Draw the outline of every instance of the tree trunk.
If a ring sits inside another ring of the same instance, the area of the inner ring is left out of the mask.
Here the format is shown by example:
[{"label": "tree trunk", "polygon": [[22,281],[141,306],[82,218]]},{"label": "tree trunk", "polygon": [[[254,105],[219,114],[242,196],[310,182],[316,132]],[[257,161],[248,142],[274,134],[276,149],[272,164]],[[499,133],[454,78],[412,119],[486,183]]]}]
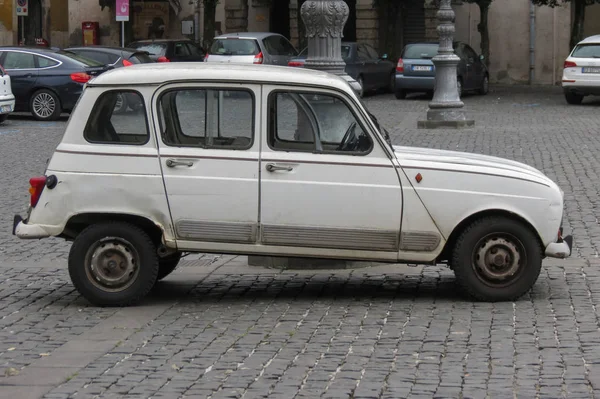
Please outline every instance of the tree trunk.
[{"label": "tree trunk", "polygon": [[583,38],[586,6],[586,0],[574,0],[574,11],[570,42],[570,47],[571,51]]},{"label": "tree trunk", "polygon": [[208,51],[214,37],[215,31],[216,9],[218,0],[203,0],[204,9],[203,24],[203,37],[202,44],[205,50]]},{"label": "tree trunk", "polygon": [[488,24],[488,18],[489,8],[491,4],[491,0],[484,0],[477,2],[480,10],[480,22],[477,27],[481,37],[481,52],[484,57],[484,61],[485,65],[489,67],[490,63],[490,42]]}]

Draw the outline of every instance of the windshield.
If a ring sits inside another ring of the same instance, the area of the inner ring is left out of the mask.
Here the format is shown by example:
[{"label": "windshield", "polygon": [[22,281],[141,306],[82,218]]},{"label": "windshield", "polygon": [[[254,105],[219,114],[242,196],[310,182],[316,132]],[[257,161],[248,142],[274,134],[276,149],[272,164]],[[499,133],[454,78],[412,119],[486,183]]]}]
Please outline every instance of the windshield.
[{"label": "windshield", "polygon": [[577,46],[572,53],[571,57],[576,58],[600,58],[600,44],[583,44]]},{"label": "windshield", "polygon": [[260,50],[255,40],[251,39],[216,39],[213,43],[208,54],[215,55],[235,55],[250,56],[260,54]]},{"label": "windshield", "polygon": [[163,56],[166,54],[167,46],[166,44],[154,43],[132,43],[129,47],[135,49],[139,51],[143,51],[155,56]]},{"label": "windshield", "polygon": [[402,56],[403,59],[430,59],[437,55],[439,46],[438,44],[413,44],[406,47]]},{"label": "windshield", "polygon": [[104,66],[104,64],[95,60],[86,57],[69,51],[58,51],[57,53],[74,60],[85,65],[95,67],[100,66]]}]

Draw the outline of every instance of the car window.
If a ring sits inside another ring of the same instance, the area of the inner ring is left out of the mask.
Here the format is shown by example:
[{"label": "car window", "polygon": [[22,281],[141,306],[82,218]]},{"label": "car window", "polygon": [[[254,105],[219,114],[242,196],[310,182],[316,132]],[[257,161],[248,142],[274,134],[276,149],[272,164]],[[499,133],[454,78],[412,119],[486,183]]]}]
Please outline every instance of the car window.
[{"label": "car window", "polygon": [[413,44],[405,47],[402,56],[403,59],[430,59],[437,55],[439,46],[438,44]]},{"label": "car window", "polygon": [[87,66],[102,66],[106,64],[106,62],[99,62],[87,57],[83,56],[84,55],[79,55],[69,51],[58,51],[57,54],[59,54],[70,59]]},{"label": "car window", "polygon": [[80,50],[72,51],[74,50],[68,50],[71,52],[79,56],[87,59],[91,59],[99,63],[103,64],[107,64],[112,63],[107,54],[102,53],[94,51]]},{"label": "car window", "polygon": [[368,53],[364,45],[358,45],[357,48],[357,55],[359,60],[364,61],[368,60],[370,58]]},{"label": "car window", "polygon": [[34,55],[30,53],[18,52],[7,51],[4,60],[4,69],[34,69],[35,67]]},{"label": "car window", "polygon": [[571,57],[576,58],[600,58],[600,44],[582,44],[576,46],[572,53]]},{"label": "car window", "polygon": [[369,152],[372,147],[372,142],[370,138],[364,131],[352,111],[344,101],[337,97],[330,95],[285,91],[276,91],[269,96],[269,120],[268,143],[273,150],[327,153],[354,154],[364,154]]},{"label": "car window", "polygon": [[193,44],[189,43],[187,43],[188,50],[191,55],[197,56],[201,56],[205,55],[203,53],[198,47]]},{"label": "car window", "polygon": [[289,42],[285,37],[273,35],[263,39],[263,42],[267,51],[270,55],[281,56],[296,56],[297,52],[293,46]]},{"label": "car window", "polygon": [[189,47],[185,44],[187,43],[179,42],[174,44],[174,52],[175,56],[189,56],[190,54]]},{"label": "car window", "polygon": [[133,63],[135,64],[144,63],[152,63],[153,61],[148,55],[147,53],[143,52],[137,52],[129,56],[128,60]]},{"label": "car window", "polygon": [[[148,142],[149,136],[144,105],[143,98],[140,94],[134,91],[116,90],[112,90],[104,93],[97,99],[84,130],[84,136],[86,140],[92,143],[103,144],[124,145],[142,145]],[[123,107],[118,103],[124,99],[131,106],[138,106],[143,109],[138,112],[116,112]]]},{"label": "car window", "polygon": [[139,51],[143,51],[147,52],[151,55],[158,56],[165,56],[167,48],[166,43],[142,43],[134,42],[127,47],[133,48]]},{"label": "car window", "polygon": [[256,55],[260,53],[260,49],[256,41],[252,39],[216,39],[213,43],[208,54],[217,55],[240,55],[245,56]]},{"label": "car window", "polygon": [[55,66],[59,64],[57,61],[45,57],[39,56],[35,56],[35,58],[37,62],[37,67],[40,68],[45,68]]},{"label": "car window", "polygon": [[478,55],[477,54],[472,48],[467,45],[464,45],[463,48],[464,54],[468,60],[470,58],[474,61],[478,59]]},{"label": "car window", "polygon": [[370,59],[379,59],[379,56],[376,50],[370,46],[368,45],[364,45],[366,51]]},{"label": "car window", "polygon": [[252,146],[254,134],[254,97],[250,91],[238,89],[234,90],[189,88],[191,89],[172,90],[163,94],[159,101],[161,132],[163,142],[168,145],[182,147],[194,147],[239,150],[246,150]]}]

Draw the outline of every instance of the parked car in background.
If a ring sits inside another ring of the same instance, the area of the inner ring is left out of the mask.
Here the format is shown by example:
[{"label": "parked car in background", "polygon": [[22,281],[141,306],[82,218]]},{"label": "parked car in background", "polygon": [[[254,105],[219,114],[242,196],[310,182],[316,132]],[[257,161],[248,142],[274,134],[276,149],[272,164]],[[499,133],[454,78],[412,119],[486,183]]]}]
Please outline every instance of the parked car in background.
[{"label": "parked car in background", "polygon": [[[148,51],[141,51],[136,49],[116,47],[100,46],[84,46],[80,47],[71,47],[64,50],[86,57],[115,68],[155,62],[149,55]],[[134,110],[139,110],[142,104],[139,101],[139,97],[130,93],[126,93],[118,97],[115,107],[115,112],[120,113],[125,112],[129,109]]]},{"label": "parked car in background", "polygon": [[243,32],[222,35],[215,37],[205,59],[208,62],[245,63],[278,65],[283,66],[287,65],[290,59],[297,56],[298,52],[287,38],[279,34],[264,32]]},{"label": "parked car in background", "polygon": [[[380,56],[374,48],[367,44],[361,44],[354,42],[342,42],[341,47],[342,58],[346,64],[345,72],[358,82],[362,88],[360,94],[361,98],[366,92],[383,89],[393,92],[395,84],[395,64],[388,60],[387,54]],[[304,49],[299,55],[288,62],[288,66],[295,67],[303,67],[307,57],[307,49]]]},{"label": "parked car in background", "polygon": [[57,120],[62,112],[71,112],[83,90],[84,85],[92,78],[112,68],[90,59],[79,56],[73,53],[48,48],[32,47],[0,47],[0,62],[11,77],[12,90],[15,97],[15,111],[24,112],[31,112],[37,120]]},{"label": "parked car in background", "polygon": [[15,105],[15,99],[12,93],[10,76],[8,74],[0,63],[0,123],[2,123],[7,119],[9,114],[14,111]]},{"label": "parked car in background", "polygon": [[[436,70],[431,58],[438,54],[439,43],[416,43],[405,46],[396,68],[396,81],[395,94],[397,99],[404,99],[408,93],[418,92],[433,93],[434,89]],[[457,81],[459,96],[468,91],[477,91],[484,96],[489,90],[489,72],[483,60],[483,56],[479,56],[468,44],[460,42],[454,42],[454,52],[460,59],[457,69]]]},{"label": "parked car in background", "polygon": [[147,52],[152,60],[156,62],[204,62],[205,53],[204,50],[191,40],[187,39],[156,39],[154,40],[139,40],[131,43],[126,47],[138,51]]},{"label": "parked car in background", "polygon": [[600,95],[600,35],[596,35],[587,38],[578,43],[565,61],[562,81],[562,85],[566,100],[570,104],[581,104],[585,96],[594,95]]}]

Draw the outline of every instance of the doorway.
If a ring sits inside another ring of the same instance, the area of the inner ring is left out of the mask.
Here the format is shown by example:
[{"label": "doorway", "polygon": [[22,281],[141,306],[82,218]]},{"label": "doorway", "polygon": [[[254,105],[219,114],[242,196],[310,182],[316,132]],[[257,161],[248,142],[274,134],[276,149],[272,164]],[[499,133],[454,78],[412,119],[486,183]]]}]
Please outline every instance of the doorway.
[{"label": "doorway", "polygon": [[[18,17],[18,32],[19,42],[23,41],[25,45],[35,45],[35,38],[43,38],[42,29],[42,0],[29,0],[28,16],[22,17]],[[49,40],[49,38],[45,38],[43,39]]]},{"label": "doorway", "polygon": [[280,34],[284,36],[289,40],[291,39],[290,24],[290,0],[278,0],[273,2],[271,7],[270,14],[269,22],[270,26],[270,31],[276,33]]},{"label": "doorway", "polygon": [[349,9],[349,14],[348,19],[344,27],[342,41],[350,42],[354,42],[357,40],[356,29],[356,0],[345,0]]}]

